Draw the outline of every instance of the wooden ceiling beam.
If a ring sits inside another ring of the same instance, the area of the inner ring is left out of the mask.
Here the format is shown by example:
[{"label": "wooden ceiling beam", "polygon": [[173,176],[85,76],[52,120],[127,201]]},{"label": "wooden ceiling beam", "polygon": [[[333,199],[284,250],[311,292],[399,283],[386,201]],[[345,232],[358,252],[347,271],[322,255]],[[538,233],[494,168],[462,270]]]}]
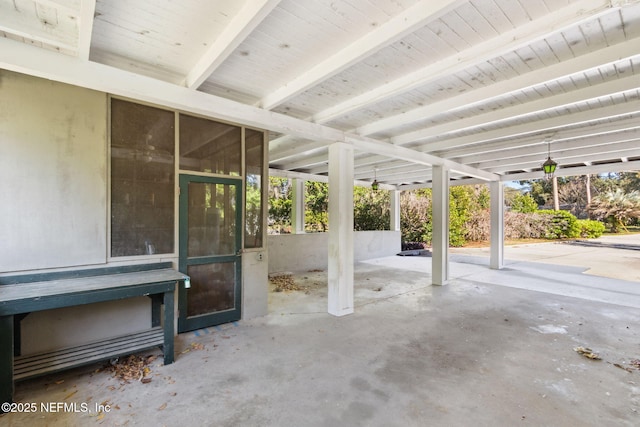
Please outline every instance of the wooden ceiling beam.
[{"label": "wooden ceiling beam", "polygon": [[[628,91],[637,91],[640,87],[640,80],[638,75],[629,75],[623,78],[619,78],[568,92],[546,97],[536,100],[476,115],[462,119],[444,123],[393,137],[391,142],[400,146],[430,138],[440,137],[448,133],[466,130],[472,131],[479,126],[489,126],[510,121],[527,116],[531,117],[536,114],[542,115],[553,110],[564,110],[576,104],[603,99],[606,103],[608,97]],[[640,48],[640,38],[637,46]],[[640,57],[640,54],[634,55]]]},{"label": "wooden ceiling beam", "polygon": [[546,66],[543,72],[537,70],[473,90],[402,113],[372,122],[356,129],[355,132],[362,135],[369,135],[410,124],[440,114],[466,108],[480,102],[484,103],[502,98],[506,95],[551,82],[555,80],[591,70],[603,65],[640,56],[640,37],[629,41],[611,46],[556,64]]},{"label": "wooden ceiling beam", "polygon": [[342,131],[226,99],[93,62],[66,56],[11,40],[0,38],[0,68],[139,100],[194,113],[220,120],[225,120],[256,128],[294,135],[319,142],[320,146],[338,142],[344,142],[352,145],[359,150],[424,165],[440,165],[452,170],[481,179],[494,180],[500,178],[495,174],[480,170],[435,156]]},{"label": "wooden ceiling beam", "polygon": [[325,123],[351,112],[364,108],[370,105],[438,80],[518,49],[553,33],[612,11],[610,0],[578,0],[555,12],[521,26],[442,60],[392,81],[360,95],[351,98],[313,115],[312,120],[317,123]]},{"label": "wooden ceiling beam", "polygon": [[281,0],[255,0],[251,1],[246,1],[244,7],[231,20],[223,32],[210,42],[208,48],[188,73],[184,80],[183,85],[189,88],[196,89],[211,75],[264,19],[279,4]]},{"label": "wooden ceiling beam", "polygon": [[365,35],[309,69],[281,87],[263,98],[259,104],[265,109],[273,109],[306,90],[330,78],[376,52],[408,35],[466,2],[459,0],[441,0],[437,2],[430,0],[422,0]]},{"label": "wooden ceiling beam", "polygon": [[80,60],[89,60],[95,12],[96,4],[96,0],[84,0],[80,2],[80,11],[78,19],[78,40],[77,55]]}]

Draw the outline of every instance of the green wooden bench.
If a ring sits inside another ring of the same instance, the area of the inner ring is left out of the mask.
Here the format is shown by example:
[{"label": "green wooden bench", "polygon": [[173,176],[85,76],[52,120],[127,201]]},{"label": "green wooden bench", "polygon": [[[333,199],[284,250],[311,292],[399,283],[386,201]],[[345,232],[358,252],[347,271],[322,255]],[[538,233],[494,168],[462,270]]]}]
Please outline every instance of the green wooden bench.
[{"label": "green wooden bench", "polygon": [[[171,262],[114,267],[0,277],[0,403],[13,401],[14,381],[30,378],[121,356],[156,347],[162,347],[165,365],[174,362],[174,293],[177,282],[188,279],[185,275],[171,268]],[[129,298],[146,295],[151,298],[151,329],[101,340],[80,345],[37,354],[21,355],[20,322],[30,312]]]}]

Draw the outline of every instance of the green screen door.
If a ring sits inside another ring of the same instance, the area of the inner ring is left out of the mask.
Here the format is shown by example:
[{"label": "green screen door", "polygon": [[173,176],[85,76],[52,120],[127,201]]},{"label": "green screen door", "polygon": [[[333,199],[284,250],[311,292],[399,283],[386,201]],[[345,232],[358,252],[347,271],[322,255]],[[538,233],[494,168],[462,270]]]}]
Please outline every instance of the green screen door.
[{"label": "green screen door", "polygon": [[180,271],[190,276],[190,288],[181,287],[179,294],[178,332],[184,332],[238,320],[241,316],[241,265],[242,201],[241,180],[190,175],[180,175],[179,222],[179,259]]}]

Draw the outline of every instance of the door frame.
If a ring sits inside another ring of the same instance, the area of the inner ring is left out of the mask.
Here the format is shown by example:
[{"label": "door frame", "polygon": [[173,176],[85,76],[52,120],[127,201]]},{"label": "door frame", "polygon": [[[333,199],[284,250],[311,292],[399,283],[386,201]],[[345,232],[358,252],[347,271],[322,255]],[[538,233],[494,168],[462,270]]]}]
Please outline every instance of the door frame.
[{"label": "door frame", "polygon": [[[187,266],[214,263],[235,262],[234,307],[231,309],[197,316],[187,317],[187,299],[189,290],[181,285],[178,294],[178,333],[184,332],[230,322],[240,320],[242,312],[242,242],[244,229],[242,220],[243,216],[243,180],[241,179],[196,175],[179,173],[179,213],[178,217],[179,229],[179,271],[187,275]],[[188,207],[189,186],[190,182],[228,185],[232,185],[236,187],[235,201],[236,205],[235,214],[235,239],[234,243],[235,249],[234,254],[218,255],[188,258],[187,254],[188,244]],[[212,263],[212,258],[216,259]]]}]

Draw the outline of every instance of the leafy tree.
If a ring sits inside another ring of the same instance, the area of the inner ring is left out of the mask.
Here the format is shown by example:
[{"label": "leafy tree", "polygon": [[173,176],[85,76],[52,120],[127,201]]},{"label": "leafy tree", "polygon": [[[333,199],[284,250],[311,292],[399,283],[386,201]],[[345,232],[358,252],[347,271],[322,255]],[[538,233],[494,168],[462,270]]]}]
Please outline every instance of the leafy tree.
[{"label": "leafy tree", "polygon": [[542,206],[547,205],[548,202],[552,200],[553,195],[553,191],[552,184],[551,180],[538,179],[538,180],[523,181],[519,181],[520,184],[529,188],[529,193],[534,200],[538,206]]},{"label": "leafy tree", "polygon": [[463,189],[464,187],[471,197],[470,202],[470,206],[472,210],[481,210],[490,208],[490,193],[488,185],[476,185],[472,186],[468,185],[469,186],[462,186]]},{"label": "leafy tree", "polygon": [[621,186],[625,192],[630,193],[634,191],[640,191],[640,172],[623,172],[619,174],[619,178],[621,182]]},{"label": "leafy tree", "polygon": [[513,199],[522,193],[520,189],[508,186],[504,186],[504,197],[505,205],[507,206],[511,206]]},{"label": "leafy tree", "polygon": [[354,190],[354,230],[358,231],[363,230],[390,230],[390,198],[389,191],[383,190],[379,190],[375,191],[368,187],[356,186]]},{"label": "leafy tree", "polygon": [[309,231],[317,231],[326,232],[328,229],[328,184],[319,182],[310,181],[306,181],[306,194],[305,198],[306,202],[305,221],[305,229]]},{"label": "leafy tree", "polygon": [[618,189],[600,194],[593,198],[590,207],[590,211],[595,218],[603,219],[609,226],[612,232],[618,232],[620,228],[628,231],[625,226],[629,222],[640,217],[640,192],[636,191],[625,193],[622,189]]},{"label": "leafy tree", "polygon": [[512,212],[529,213],[536,212],[538,209],[538,205],[532,196],[528,193],[524,194],[520,193],[521,194],[516,195],[512,201],[510,207]]},{"label": "leafy tree", "polygon": [[261,246],[263,237],[263,213],[262,186],[260,176],[248,174],[246,178],[245,205],[245,247],[257,247]]},{"label": "leafy tree", "polygon": [[268,221],[269,225],[272,229],[277,228],[280,233],[283,229],[291,227],[291,217],[292,201],[291,186],[288,178],[270,177],[269,180],[269,196]]},{"label": "leafy tree", "polygon": [[558,188],[560,204],[569,209],[576,217],[586,218],[588,213],[587,208],[587,191],[586,186],[588,181],[586,176],[573,176],[565,179],[563,185],[559,185],[559,190]]},{"label": "leafy tree", "polygon": [[465,186],[456,186],[450,188],[449,197],[449,244],[452,246],[463,246],[466,242],[466,231],[464,226],[471,216],[473,187]]},{"label": "leafy tree", "polygon": [[[460,246],[465,244],[469,230],[468,223],[474,219],[474,212],[488,209],[490,204],[488,187],[482,185],[476,186],[459,186],[451,187],[449,197],[449,244],[453,246]],[[401,229],[403,242],[421,242],[431,244],[433,231],[432,220],[432,189],[423,189],[422,190],[406,191],[401,194]]]}]

